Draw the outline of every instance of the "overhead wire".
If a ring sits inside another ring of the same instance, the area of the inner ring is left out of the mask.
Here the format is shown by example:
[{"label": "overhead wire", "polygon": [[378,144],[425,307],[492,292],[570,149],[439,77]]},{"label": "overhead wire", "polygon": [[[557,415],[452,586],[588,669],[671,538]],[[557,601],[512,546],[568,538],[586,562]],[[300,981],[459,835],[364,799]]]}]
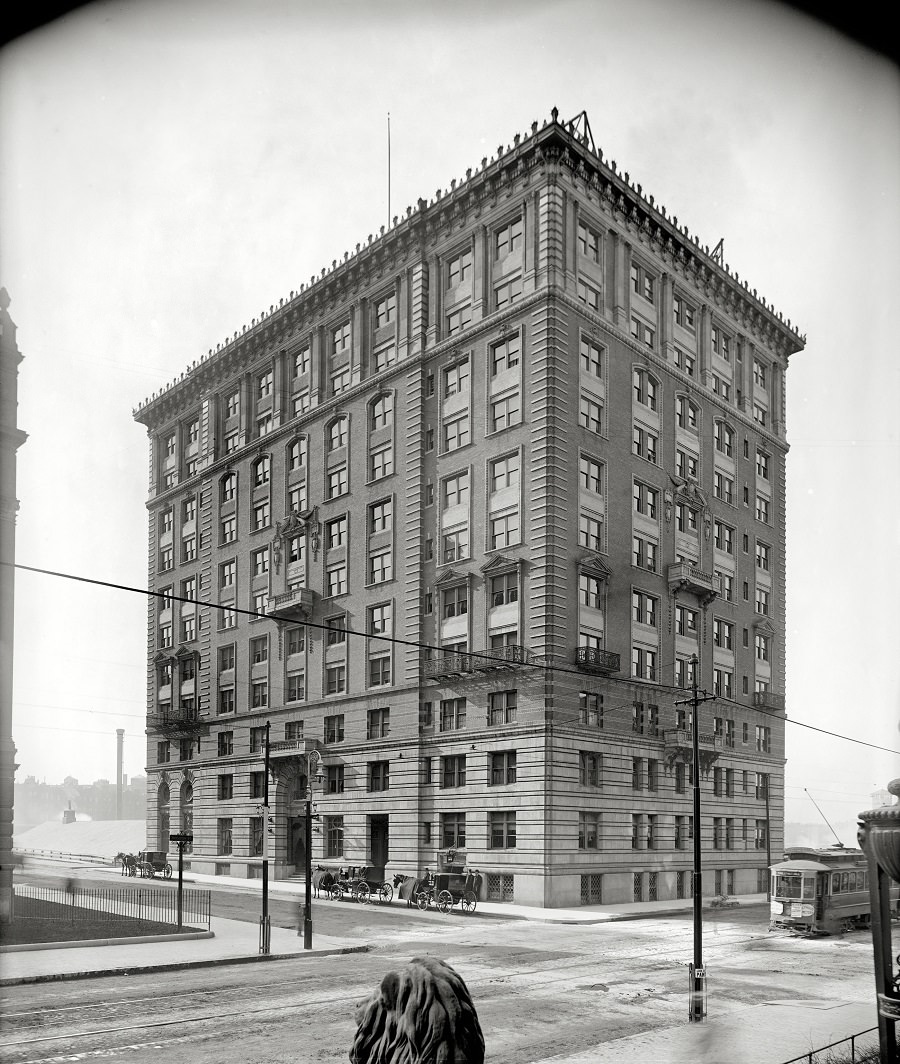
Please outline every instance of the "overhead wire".
[{"label": "overhead wire", "polygon": [[[222,603],[175,595],[173,591],[157,591],[39,567],[5,561],[0,564],[11,565],[20,570],[94,585],[159,599],[164,599],[261,619],[266,615],[228,603]],[[761,706],[747,707],[732,698],[715,695],[715,701],[732,705],[744,711],[750,708],[755,713],[781,720],[832,737],[884,752],[900,755],[899,751],[804,722]],[[347,627],[340,629],[346,636],[404,646],[429,652],[443,653],[445,648],[417,640],[413,640],[377,633],[361,632]],[[584,682],[585,674],[580,670],[554,662],[549,664],[529,661],[516,662],[520,668],[544,673],[570,675]],[[467,650],[465,656],[490,662],[504,660],[491,653]],[[306,619],[295,623],[303,627],[332,632],[333,627]],[[662,690],[687,693],[689,689],[672,685],[654,683],[647,692]],[[633,700],[621,704],[620,709],[633,704]],[[697,692],[705,696],[708,692]]]}]

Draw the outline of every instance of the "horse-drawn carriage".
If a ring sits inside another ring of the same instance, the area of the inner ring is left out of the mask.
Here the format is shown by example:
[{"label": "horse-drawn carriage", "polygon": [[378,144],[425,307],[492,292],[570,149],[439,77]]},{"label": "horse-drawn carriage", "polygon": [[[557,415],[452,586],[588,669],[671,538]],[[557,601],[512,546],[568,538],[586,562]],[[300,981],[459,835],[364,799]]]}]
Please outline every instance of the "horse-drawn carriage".
[{"label": "horse-drawn carriage", "polygon": [[[393,886],[384,878],[384,867],[372,866],[357,866],[341,867],[335,870],[320,868],[316,870],[325,874],[317,885],[318,889],[327,890],[327,895],[333,900],[348,898],[354,901],[365,903],[376,900],[382,903],[390,903],[393,897]],[[330,882],[326,884],[325,879],[330,872]]]},{"label": "horse-drawn carriage", "polygon": [[[158,873],[167,878],[172,878],[172,866],[167,860],[167,851],[140,851],[136,859],[136,872],[142,877],[153,878]],[[134,870],[130,874],[135,875]]]},{"label": "horse-drawn carriage", "polygon": [[401,875],[395,876],[394,885],[399,888],[400,897],[406,899],[408,906],[416,905],[422,912],[434,907],[446,915],[458,904],[462,912],[469,914],[475,911],[481,882],[481,876],[478,870],[466,869],[461,872],[447,872],[431,873],[427,868],[422,878],[414,879]]}]

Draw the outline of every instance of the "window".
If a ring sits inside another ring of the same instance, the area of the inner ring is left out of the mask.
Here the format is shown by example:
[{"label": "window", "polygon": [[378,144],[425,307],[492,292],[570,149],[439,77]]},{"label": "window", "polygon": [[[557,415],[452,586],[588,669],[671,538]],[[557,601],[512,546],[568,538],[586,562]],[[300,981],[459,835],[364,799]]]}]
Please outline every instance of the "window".
[{"label": "window", "polygon": [[445,422],[443,426],[443,451],[448,452],[461,448],[469,443],[469,420],[467,412]]},{"label": "window", "polygon": [[582,393],[580,397],[579,414],[579,423],[585,428],[598,434],[602,433],[602,404],[597,400],[589,395]]},{"label": "window", "polygon": [[473,261],[473,253],[471,249],[466,249],[450,259],[448,265],[448,287],[454,287],[471,276]]},{"label": "window", "polygon": [[595,263],[599,263],[600,253],[600,238],[598,234],[594,229],[583,222],[579,220],[577,232],[577,240],[580,253]]},{"label": "window", "polygon": [[231,453],[237,449],[239,445],[239,438],[237,432],[230,432],[225,435],[223,441],[223,449],[225,454]]},{"label": "window", "polygon": [[733,623],[717,618],[714,621],[714,646],[731,651],[733,647],[734,627]]},{"label": "window", "polygon": [[658,436],[653,432],[639,425],[633,425],[633,455],[655,464],[657,463],[658,443]]},{"label": "window", "polygon": [[324,717],[324,732],[323,737],[326,744],[338,743],[344,741],[344,714]]},{"label": "window", "polygon": [[232,818],[217,818],[217,841],[218,853],[221,855],[228,855],[232,853],[233,837],[233,822]]},{"label": "window", "polygon": [[388,548],[370,554],[369,561],[368,584],[375,584],[393,580],[392,565],[392,550]]},{"label": "window", "polygon": [[490,754],[490,768],[489,785],[496,786],[515,783],[517,766],[516,751],[507,751]]},{"label": "window", "polygon": [[291,671],[286,674],[286,702],[293,702],[305,700],[306,695],[305,682],[305,673],[302,671]]},{"label": "window", "polygon": [[770,659],[770,638],[763,634],[757,633],[755,636],[755,645],[756,659],[762,661],[768,662]]},{"label": "window", "polygon": [[222,478],[221,483],[221,501],[222,503],[234,500],[237,492],[237,473],[231,473]]},{"label": "window", "polygon": [[252,512],[252,529],[255,531],[267,527],[270,523],[270,502],[263,502],[254,506]]},{"label": "window", "polygon": [[769,591],[758,587],[755,590],[755,609],[757,614],[764,615],[769,615],[770,596]]},{"label": "window", "polygon": [[331,794],[338,794],[344,792],[344,783],[345,781],[343,765],[328,765],[325,770],[325,792]]},{"label": "window", "polygon": [[326,489],[326,495],[328,500],[334,499],[348,493],[348,473],[346,465],[342,465],[328,471]]},{"label": "window", "polygon": [[263,437],[273,430],[273,419],[271,414],[267,414],[257,419],[256,424],[256,433],[258,437]]},{"label": "window", "polygon": [[445,398],[465,391],[469,386],[469,358],[464,358],[443,369],[443,394]]},{"label": "window", "polygon": [[644,592],[635,590],[632,594],[632,614],[634,622],[656,628],[657,624],[657,615],[658,599]]},{"label": "window", "polygon": [[716,421],[714,425],[714,441],[716,450],[728,457],[733,457],[734,441],[734,431],[724,422],[720,421]]},{"label": "window", "polygon": [[714,542],[716,549],[723,551],[729,554],[734,554],[734,530],[729,526],[718,520],[714,522]]},{"label": "window", "polygon": [[519,521],[519,515],[517,511],[490,518],[490,549],[492,550],[509,546],[520,542]]},{"label": "window", "polygon": [[579,573],[579,601],[583,605],[596,610],[603,609],[604,589],[603,582],[599,577],[586,573]]},{"label": "window", "polygon": [[376,328],[380,328],[390,323],[394,320],[396,311],[396,299],[395,294],[391,293],[375,303],[375,324]]},{"label": "window", "polygon": [[695,326],[695,310],[693,306],[685,301],[682,297],[676,295],[674,298],[674,313],[675,323],[684,328],[693,330]]},{"label": "window", "polygon": [[442,700],[440,706],[440,731],[449,731],[464,728],[466,723],[466,700],[462,698]]},{"label": "window", "polygon": [[374,739],[386,737],[390,734],[390,708],[379,708],[367,711],[367,739]]},{"label": "window", "polygon": [[217,741],[217,757],[231,756],[233,753],[233,731],[223,731],[218,734]]},{"label": "window", "polygon": [[521,420],[520,405],[520,397],[518,391],[508,395],[492,401],[490,407],[490,432],[496,432],[519,424]]},{"label": "window", "polygon": [[288,446],[286,451],[287,463],[288,472],[303,468],[306,464],[307,458],[307,442],[305,438],[299,438],[292,441]]},{"label": "window", "polygon": [[441,788],[452,788],[464,786],[466,782],[466,760],[465,755],[455,755],[441,758]]},{"label": "window", "polygon": [[600,813],[579,813],[578,844],[578,849],[599,849],[600,827]]},{"label": "window", "polygon": [[753,359],[753,380],[756,387],[763,389],[767,388],[767,367],[763,362],[756,358]]},{"label": "window", "polygon": [[769,500],[757,494],[756,499],[756,519],[763,523],[769,523],[770,515],[770,504]]},{"label": "window", "polygon": [[631,267],[631,279],[632,291],[651,303],[654,303],[655,285],[655,277],[639,264],[633,263]]},{"label": "window", "polygon": [[303,564],[305,561],[305,540],[303,536],[295,536],[288,539],[287,550],[287,559],[289,564]]},{"label": "window", "polygon": [[465,329],[471,322],[471,307],[467,304],[451,312],[447,316],[447,336],[451,336]]},{"label": "window", "polygon": [[162,649],[171,648],[173,641],[173,629],[171,623],[164,623],[159,625],[159,644]]},{"label": "window", "polygon": [[732,574],[727,573],[717,570],[715,574],[720,580],[721,595],[724,601],[733,601],[733,583],[734,579]]},{"label": "window", "polygon": [[655,682],[657,671],[657,651],[638,646],[633,646],[632,651],[632,673],[634,677]]},{"label": "window", "polygon": [[579,457],[579,475],[580,485],[587,490],[602,495],[602,464],[598,461],[583,454]]},{"label": "window", "polygon": [[258,708],[265,708],[268,704],[268,682],[265,680],[256,680],[251,683],[251,707],[255,709]]},{"label": "window", "polygon": [[157,742],[157,763],[166,763],[170,761],[171,753],[169,740]]},{"label": "window", "polygon": [[642,368],[634,368],[633,373],[633,384],[634,402],[644,406],[653,411],[658,411],[658,395],[659,385],[655,378]]},{"label": "window", "polygon": [[579,692],[579,720],[581,724],[599,728],[603,726],[603,694],[588,692]]},{"label": "window", "polygon": [[594,752],[581,751],[579,754],[579,783],[585,786],[599,787],[601,782],[601,755]]},{"label": "window", "polygon": [[512,454],[492,461],[489,465],[489,480],[490,490],[492,494],[505,489],[519,487],[519,454]]},{"label": "window", "polygon": [[499,310],[519,300],[522,295],[522,281],[521,277],[516,276],[505,281],[495,286],[494,293],[494,301],[495,309]]},{"label": "window", "polygon": [[697,610],[681,605],[677,605],[675,610],[676,618],[676,634],[695,639],[697,638],[699,613]]},{"label": "window", "polygon": [[172,509],[168,508],[160,513],[159,518],[159,532],[160,536],[171,534],[173,530],[173,519],[174,513]]},{"label": "window", "polygon": [[653,349],[655,345],[655,331],[652,327],[636,317],[632,317],[631,322],[631,335],[637,342],[650,349]]},{"label": "window", "polygon": [[494,233],[494,259],[501,259],[507,255],[521,248],[523,240],[523,221],[521,215]]},{"label": "window", "polygon": [[469,554],[468,535],[468,529],[460,529],[455,531],[444,533],[442,537],[441,559],[444,564],[468,558]]},{"label": "window", "polygon": [[713,373],[712,378],[712,388],[715,394],[719,395],[726,401],[730,401],[731,393],[731,387],[730,383],[717,375]]},{"label": "window", "polygon": [[488,725],[493,726],[516,723],[517,715],[517,690],[512,690],[489,693],[488,706]]},{"label": "window", "polygon": [[517,602],[519,598],[518,575],[515,571],[498,576],[493,577],[490,584],[491,602],[491,608]]},{"label": "window", "polygon": [[727,698],[731,699],[733,691],[733,674],[731,670],[720,668],[714,668],[714,692],[717,697]]},{"label": "window", "polygon": [[271,460],[269,455],[263,455],[253,463],[252,467],[253,483],[253,487],[261,487],[269,483],[271,466]]},{"label": "window", "polygon": [[239,391],[236,390],[228,394],[225,398],[224,402],[225,408],[224,412],[226,419],[238,416],[240,408],[240,398]]},{"label": "window", "polygon": [[754,403],[752,412],[754,421],[762,427],[766,426],[768,417],[766,409],[758,403]]},{"label": "window", "polygon": [[603,527],[602,518],[593,516],[582,511],[579,517],[579,543],[593,550],[598,551],[603,551]]},{"label": "window", "polygon": [[264,547],[252,552],[251,557],[251,567],[253,577],[260,577],[266,575],[269,570],[269,547]]},{"label": "window", "polygon": [[580,342],[580,364],[582,371],[593,377],[602,378],[602,369],[603,347],[582,335]]},{"label": "window", "polygon": [[718,326],[713,326],[711,330],[711,345],[714,353],[727,362],[731,362],[732,338],[726,334]]},{"label": "window", "polygon": [[714,474],[714,493],[715,497],[729,504],[733,503],[734,482],[731,478],[720,472],[716,471]]},{"label": "window", "polygon": [[218,776],[218,781],[217,796],[219,800],[229,800],[233,798],[233,774],[223,774]]},{"label": "window", "polygon": [[443,619],[466,615],[468,611],[468,594],[466,585],[459,586],[442,591],[442,615]]},{"label": "window", "polygon": [[326,448],[327,453],[331,453],[342,447],[346,446],[347,440],[347,418],[337,418],[327,427]]},{"label": "window", "polygon": [[325,693],[329,695],[341,693],[346,690],[346,666],[342,664],[328,665],[325,670]]},{"label": "window", "polygon": [[756,451],[756,472],[758,477],[765,480],[769,480],[770,476],[770,459],[768,455],[760,451]]},{"label": "window", "polygon": [[237,522],[236,517],[233,516],[222,519],[221,526],[221,542],[224,544],[236,541],[237,537]]},{"label": "window", "polygon": [[330,646],[344,644],[346,640],[345,616],[343,614],[335,617],[326,618],[325,623],[325,633],[326,645]]},{"label": "window", "polygon": [[388,499],[373,503],[369,507],[369,518],[368,525],[370,534],[374,534],[379,532],[388,531],[392,528],[392,500]]},{"label": "window", "polygon": [[375,431],[390,426],[393,421],[393,400],[391,395],[383,395],[372,402],[370,409],[370,430]]},{"label": "window", "polygon": [[579,278],[576,285],[576,293],[579,300],[595,311],[599,311],[601,304],[601,297],[598,289],[584,280]]},{"label": "window", "polygon": [[679,428],[695,433],[698,432],[699,424],[699,409],[696,404],[685,396],[678,396],[676,400],[676,421]]},{"label": "window", "polygon": [[224,608],[220,610],[220,626],[222,630],[236,628],[237,618],[235,610]]},{"label": "window", "polygon": [[286,635],[287,649],[287,655],[290,656],[304,652],[305,647],[305,628],[301,627],[289,628]]},{"label": "window", "polygon": [[265,663],[268,659],[268,636],[260,636],[250,640],[249,647],[251,665]]},{"label": "window", "polygon": [[441,826],[442,846],[446,848],[465,849],[466,838],[465,813],[443,813],[441,817]]},{"label": "window", "polygon": [[367,770],[367,788],[369,792],[384,791],[389,789],[389,761],[375,761],[368,763]]},{"label": "window", "polygon": [[695,357],[683,351],[676,347],[674,357],[675,366],[692,378],[695,374]]},{"label": "window", "polygon": [[171,546],[161,547],[159,554],[159,571],[164,572],[174,568],[173,553],[173,549]]},{"label": "window", "polygon": [[370,658],[369,662],[368,677],[368,683],[370,687],[386,686],[391,684],[391,660],[389,654],[380,654]]},{"label": "window", "polygon": [[324,818],[325,844],[325,856],[329,858],[338,858],[343,857],[344,849],[344,820],[342,816],[329,816]]},{"label": "window", "polygon": [[516,812],[494,812],[489,814],[490,849],[503,849],[516,848]]},{"label": "window", "polygon": [[346,514],[325,522],[325,534],[326,548],[330,550],[345,545],[347,538],[347,534],[348,520]]},{"label": "window", "polygon": [[636,481],[634,484],[633,499],[635,512],[653,519],[657,518],[658,496],[658,490]]}]

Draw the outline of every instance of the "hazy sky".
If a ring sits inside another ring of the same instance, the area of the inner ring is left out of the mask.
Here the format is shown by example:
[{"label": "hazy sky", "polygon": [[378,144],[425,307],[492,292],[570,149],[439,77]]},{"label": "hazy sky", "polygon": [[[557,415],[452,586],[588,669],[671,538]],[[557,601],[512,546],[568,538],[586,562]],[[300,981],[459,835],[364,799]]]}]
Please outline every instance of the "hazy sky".
[{"label": "hazy sky", "polygon": [[[788,372],[788,714],[799,721],[899,750],[900,440],[896,314],[900,225],[900,84],[896,66],[780,5],[750,0],[428,4],[129,0],[91,4],[0,51],[0,281],[9,291],[21,349],[19,424],[30,436],[19,454],[18,562],[135,586],[147,582],[147,438],[131,416],[137,403],[386,222],[386,115],[392,115],[392,214],[444,188],[557,106],[563,119],[587,110],[597,146],[710,246],[725,237],[725,260],[809,336]],[[144,597],[18,572],[14,714],[20,778],[115,778],[115,728],[125,727],[125,771],[144,771],[146,612]],[[809,789],[850,844],[855,815],[900,767],[900,757],[787,724],[788,818],[818,818],[802,789]]]}]

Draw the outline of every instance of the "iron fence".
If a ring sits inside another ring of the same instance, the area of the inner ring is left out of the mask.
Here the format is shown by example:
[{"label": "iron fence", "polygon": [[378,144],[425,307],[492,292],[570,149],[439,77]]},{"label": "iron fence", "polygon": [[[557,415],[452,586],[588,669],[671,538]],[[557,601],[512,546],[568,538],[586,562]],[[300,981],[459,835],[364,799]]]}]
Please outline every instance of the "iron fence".
[{"label": "iron fence", "polygon": [[[178,925],[178,890],[170,888],[130,888],[78,887],[67,888],[17,884],[14,889],[14,914],[17,919],[38,918],[45,921],[75,922],[102,921],[114,922],[123,918]],[[210,928],[211,907],[210,890],[184,889],[182,893],[182,925]]]},{"label": "iron fence", "polygon": [[[850,1053],[848,1064],[864,1064],[868,1061],[878,1062],[879,1058],[878,1033],[878,1027],[873,1027],[830,1044],[807,1052],[788,1061],[783,1064],[826,1064],[830,1061],[836,1059],[834,1054],[828,1052],[838,1047],[845,1047],[849,1045]],[[864,1043],[860,1044],[860,1039],[865,1039]],[[827,1053],[827,1056],[819,1056]]]}]

